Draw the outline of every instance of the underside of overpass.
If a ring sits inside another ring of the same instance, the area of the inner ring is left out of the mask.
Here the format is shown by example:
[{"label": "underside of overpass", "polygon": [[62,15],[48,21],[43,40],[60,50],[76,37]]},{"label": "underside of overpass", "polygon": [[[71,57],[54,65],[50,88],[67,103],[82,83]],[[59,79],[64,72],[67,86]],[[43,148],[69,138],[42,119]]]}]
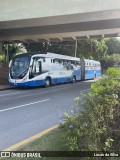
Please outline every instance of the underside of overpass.
[{"label": "underside of overpass", "polygon": [[62,41],[77,40],[89,38],[115,37],[120,37],[120,1],[118,0],[87,0],[62,0],[61,2],[57,0],[50,0],[48,2],[41,0],[28,0],[30,1],[18,0],[19,1],[13,0],[9,1],[9,0],[3,1],[5,0],[0,0],[1,5],[0,8],[0,42],[5,43],[19,43],[23,42],[26,43],[30,42],[53,41]]}]

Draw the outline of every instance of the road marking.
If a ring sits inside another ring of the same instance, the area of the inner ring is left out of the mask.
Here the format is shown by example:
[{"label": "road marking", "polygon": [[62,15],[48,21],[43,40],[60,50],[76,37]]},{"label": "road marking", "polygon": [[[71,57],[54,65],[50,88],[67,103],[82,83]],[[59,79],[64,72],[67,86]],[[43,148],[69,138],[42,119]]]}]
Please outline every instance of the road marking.
[{"label": "road marking", "polygon": [[17,148],[22,146],[38,138],[51,131],[55,129],[56,128],[58,128],[58,125],[56,125],[48,129],[37,134],[33,136],[18,143],[9,147],[9,148],[4,149],[3,151],[12,151],[17,149]]},{"label": "road marking", "polygon": [[84,92],[90,90],[88,89],[84,90],[82,90],[79,92]]},{"label": "road marking", "polygon": [[43,100],[31,103],[18,106],[10,108],[4,109],[5,110],[0,110],[0,113],[6,111],[15,109],[20,108],[25,106],[29,106],[30,105],[39,103],[47,101],[51,100],[50,99],[46,99],[44,100]]},{"label": "road marking", "polygon": [[19,94],[21,92],[15,92],[17,93],[12,93],[0,95],[0,97],[10,95]]}]

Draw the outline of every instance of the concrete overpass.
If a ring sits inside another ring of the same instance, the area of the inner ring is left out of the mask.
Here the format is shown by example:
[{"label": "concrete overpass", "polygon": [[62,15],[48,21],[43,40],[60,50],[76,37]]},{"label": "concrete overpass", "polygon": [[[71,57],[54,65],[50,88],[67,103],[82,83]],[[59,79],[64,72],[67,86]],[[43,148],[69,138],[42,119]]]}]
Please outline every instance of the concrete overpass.
[{"label": "concrete overpass", "polygon": [[49,1],[41,0],[0,0],[0,42],[8,43],[11,42],[31,42],[48,41],[69,40],[82,39],[89,38],[112,37],[120,36],[120,0],[60,0],[47,0]]}]

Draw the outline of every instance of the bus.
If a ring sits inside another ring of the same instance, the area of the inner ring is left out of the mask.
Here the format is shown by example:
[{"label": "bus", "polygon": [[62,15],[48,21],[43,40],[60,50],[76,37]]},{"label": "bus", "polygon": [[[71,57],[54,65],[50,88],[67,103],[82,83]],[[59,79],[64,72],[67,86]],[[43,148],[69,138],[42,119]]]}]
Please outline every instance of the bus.
[{"label": "bus", "polygon": [[101,67],[100,62],[93,60],[84,59],[82,60],[79,58],[63,55],[52,53],[46,52],[48,53],[25,53],[17,55],[10,61],[9,66],[9,82],[10,86],[15,86],[24,87],[24,86],[28,87],[43,86],[48,87],[55,84],[60,83],[75,82],[81,80],[86,80],[95,78],[100,77],[101,73]]}]

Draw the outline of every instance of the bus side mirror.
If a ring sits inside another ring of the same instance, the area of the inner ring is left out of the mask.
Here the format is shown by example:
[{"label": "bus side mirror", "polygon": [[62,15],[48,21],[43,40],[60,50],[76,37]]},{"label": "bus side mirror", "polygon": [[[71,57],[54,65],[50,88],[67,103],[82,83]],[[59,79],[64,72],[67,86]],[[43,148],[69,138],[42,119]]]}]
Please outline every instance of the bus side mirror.
[{"label": "bus side mirror", "polygon": [[12,61],[11,59],[9,63],[9,69],[11,67]]}]

